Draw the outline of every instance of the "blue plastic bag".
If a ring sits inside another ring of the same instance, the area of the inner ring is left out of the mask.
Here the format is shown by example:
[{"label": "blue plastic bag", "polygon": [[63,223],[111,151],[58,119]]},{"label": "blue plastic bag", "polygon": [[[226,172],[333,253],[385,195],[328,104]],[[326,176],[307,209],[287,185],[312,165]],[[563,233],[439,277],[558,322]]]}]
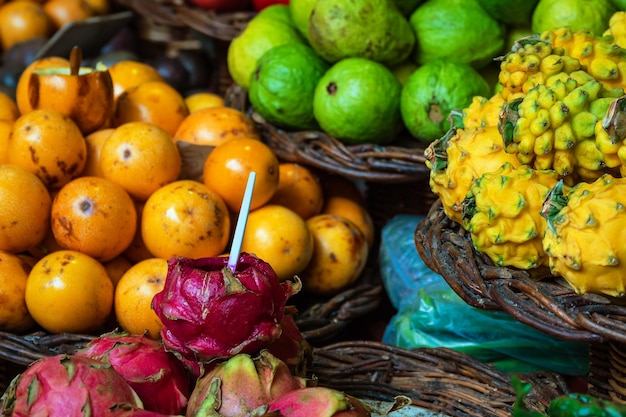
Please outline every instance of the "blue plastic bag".
[{"label": "blue plastic bag", "polygon": [[422,216],[399,215],[390,220],[382,230],[379,258],[381,275],[388,296],[397,311],[388,324],[383,337],[383,342],[408,349],[423,347],[446,347],[466,353],[488,363],[492,363],[502,371],[511,372],[547,371],[567,375],[586,375],[589,364],[589,347],[587,343],[561,340],[518,321],[505,312],[483,310],[468,305],[453,291],[442,277],[431,270],[424,264],[415,247],[414,232]]}]

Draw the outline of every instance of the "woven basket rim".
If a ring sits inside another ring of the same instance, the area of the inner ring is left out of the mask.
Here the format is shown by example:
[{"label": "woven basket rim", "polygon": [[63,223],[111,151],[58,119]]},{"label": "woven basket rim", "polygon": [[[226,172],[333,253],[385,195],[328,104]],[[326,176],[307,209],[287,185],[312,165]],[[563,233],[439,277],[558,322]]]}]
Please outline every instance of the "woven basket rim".
[{"label": "woven basket rim", "polygon": [[212,10],[208,10],[192,5],[184,0],[113,0],[120,6],[131,10],[137,15],[155,25],[173,28],[192,29],[197,32],[215,39],[228,42],[232,40],[241,33],[251,19],[256,15],[255,11],[249,10],[230,12],[216,12]]},{"label": "woven basket rim", "polygon": [[417,226],[414,237],[417,251],[427,265],[442,276],[456,293],[467,303],[477,308],[506,311],[519,321],[559,338],[574,341],[601,343],[610,341],[626,344],[626,301],[599,294],[578,294],[561,278],[547,274],[538,279],[525,271],[512,268],[495,266],[489,258],[475,250],[470,237],[460,226],[445,215],[439,199],[432,206],[428,214]]},{"label": "woven basket rim", "polygon": [[[451,416],[511,416],[515,395],[510,379],[511,374],[501,372],[493,366],[463,353],[444,347],[409,350],[377,341],[353,340],[333,343],[319,348],[314,348],[313,355],[312,373],[317,377],[320,384],[337,387],[355,396],[390,401],[394,396],[404,395],[412,399],[414,405]],[[567,385],[560,375],[538,372],[519,375],[522,379],[531,383],[536,390],[524,401],[530,409],[544,412],[552,399],[568,391]]]},{"label": "woven basket rim", "polygon": [[428,177],[429,170],[425,163],[426,159],[424,155],[425,145],[415,139],[404,138],[388,145],[381,145],[370,143],[347,145],[323,131],[290,131],[279,128],[269,123],[258,113],[254,111],[247,98],[247,90],[234,82],[225,93],[226,105],[248,114],[255,123],[261,134],[263,140],[272,148],[279,158],[286,161],[302,163],[332,173],[359,180],[382,183],[404,183],[422,180]]}]

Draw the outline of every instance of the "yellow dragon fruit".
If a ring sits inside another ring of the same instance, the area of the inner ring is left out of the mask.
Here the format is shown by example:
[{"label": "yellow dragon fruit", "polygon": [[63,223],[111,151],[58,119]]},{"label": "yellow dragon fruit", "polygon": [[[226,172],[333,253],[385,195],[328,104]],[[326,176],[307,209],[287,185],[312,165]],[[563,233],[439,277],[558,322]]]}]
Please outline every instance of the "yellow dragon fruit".
[{"label": "yellow dragon fruit", "polygon": [[451,128],[443,137],[432,142],[425,150],[426,164],[430,171],[429,181],[431,190],[440,198],[445,214],[454,221],[462,224],[462,203],[474,179],[486,172],[495,171],[507,162],[515,166],[521,165],[515,155],[505,152],[503,140],[496,126],[487,126],[482,128],[472,129]]},{"label": "yellow dragon fruit", "polygon": [[507,102],[524,95],[533,87],[538,84],[545,84],[547,79],[552,76],[563,73],[567,74],[583,69],[578,59],[566,55],[563,47],[553,47],[549,42],[541,40],[536,36],[530,36],[515,42],[510,52],[500,58],[500,71],[498,76],[500,89],[500,93]]},{"label": "yellow dragon fruit", "polygon": [[611,17],[609,21],[609,26],[607,30],[603,33],[603,36],[612,36],[615,44],[623,48],[626,48],[626,11],[616,11]]},{"label": "yellow dragon fruit", "polygon": [[506,152],[515,153],[522,163],[531,165],[536,169],[554,169],[571,184],[579,180],[592,181],[608,171],[602,152],[595,146],[595,133],[596,123],[603,118],[615,97],[623,95],[623,90],[608,90],[598,81],[584,71],[575,71],[569,74],[562,73],[548,78],[545,83],[534,86],[523,96],[509,102],[505,105],[499,127],[504,139]]},{"label": "yellow dragon fruit", "polygon": [[550,191],[542,209],[542,215],[547,219],[547,226],[543,239],[543,247],[549,259],[549,265],[553,274],[564,278],[577,293],[599,293],[619,297],[625,295],[626,265],[626,200],[626,178],[615,178],[609,174],[605,174],[592,183],[581,182],[564,191],[561,181]]},{"label": "yellow dragon fruit", "polygon": [[542,205],[547,194],[559,180],[558,174],[552,170],[535,170],[525,165],[516,167],[506,162],[498,171],[486,173],[475,180],[463,203],[463,227],[470,232],[474,246],[480,252],[486,254],[497,266],[510,266],[525,270],[548,265],[548,260],[541,243],[547,221],[540,214]]},{"label": "yellow dragon fruit", "polygon": [[619,173],[611,172],[614,175],[626,177],[626,96],[613,100],[604,118],[596,123],[594,132],[595,134],[595,146],[603,155],[605,165],[610,168],[619,169]]},{"label": "yellow dragon fruit", "polygon": [[568,56],[578,59],[588,73],[603,84],[606,89],[626,88],[626,50],[617,44],[612,36],[596,36],[589,30],[574,31],[569,27],[560,27],[541,33],[540,38],[551,43],[553,48],[563,48]]},{"label": "yellow dragon fruit", "polygon": [[474,96],[469,106],[462,110],[462,121],[464,129],[479,128],[489,126],[497,126],[499,119],[500,113],[505,104],[505,100],[501,93],[495,93],[492,97],[488,98],[480,96]]}]

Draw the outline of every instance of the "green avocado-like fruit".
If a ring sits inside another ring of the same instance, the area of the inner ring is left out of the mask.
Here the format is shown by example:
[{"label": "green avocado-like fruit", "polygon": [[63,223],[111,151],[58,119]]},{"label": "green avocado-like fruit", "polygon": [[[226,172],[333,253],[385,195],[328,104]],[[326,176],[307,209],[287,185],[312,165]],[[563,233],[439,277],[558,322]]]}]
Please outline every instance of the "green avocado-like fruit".
[{"label": "green avocado-like fruit", "polygon": [[265,53],[258,61],[249,83],[249,99],[255,110],[269,122],[280,127],[302,130],[314,129],[318,128],[313,112],[313,98],[315,89],[319,81],[329,67],[309,46],[297,43],[291,43],[274,47]]},{"label": "green avocado-like fruit", "polygon": [[348,144],[367,143],[383,144],[392,141],[402,127],[400,108],[401,84],[395,75],[385,66],[377,62],[363,58],[354,57],[341,60],[333,65],[320,80],[314,92],[314,114],[321,128],[330,135]]},{"label": "green avocado-like fruit", "polygon": [[401,95],[401,112],[404,123],[413,137],[428,142],[441,137],[450,127],[449,114],[451,110],[466,108],[472,101],[473,97],[478,96],[486,97],[490,96],[490,87],[484,78],[470,65],[442,60],[437,60],[422,65],[410,76],[403,87]]}]

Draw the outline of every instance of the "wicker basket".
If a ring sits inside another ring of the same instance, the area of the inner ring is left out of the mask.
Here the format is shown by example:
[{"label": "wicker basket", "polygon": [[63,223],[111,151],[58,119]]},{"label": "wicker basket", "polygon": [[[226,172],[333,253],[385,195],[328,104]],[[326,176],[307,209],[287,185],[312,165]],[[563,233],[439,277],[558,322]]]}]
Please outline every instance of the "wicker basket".
[{"label": "wicker basket", "polygon": [[428,266],[443,276],[454,291],[467,303],[477,308],[506,311],[517,320],[549,334],[567,340],[589,342],[591,347],[590,355],[589,392],[599,397],[626,403],[626,318],[626,299],[594,294],[577,294],[562,278],[549,275],[547,271],[539,276],[531,276],[528,272],[494,265],[490,259],[475,250],[469,234],[445,215],[439,201],[432,206],[427,217],[418,224],[415,233],[415,241],[418,252]]},{"label": "wicker basket", "polygon": [[[414,405],[451,416],[511,416],[515,396],[510,381],[511,374],[502,373],[493,366],[477,360],[468,355],[446,348],[423,348],[412,351],[378,342],[366,341],[346,341],[315,349],[311,373],[317,377],[320,384],[337,388],[358,397],[389,401],[395,396],[401,395],[409,397]],[[565,381],[557,375],[543,373],[532,373],[519,376],[524,380],[531,383],[535,389],[525,401],[529,409],[544,412],[552,399],[568,391]]]},{"label": "wicker basket", "polygon": [[[397,396],[408,397],[413,405],[426,410],[442,413],[451,417],[462,416],[502,417],[510,416],[515,396],[510,381],[510,375],[502,373],[492,366],[455,351],[441,348],[410,351],[373,341],[351,341],[328,345],[314,349],[310,375],[317,378],[319,385],[336,388],[362,399],[390,402]],[[532,410],[544,412],[552,399],[569,391],[565,381],[557,375],[542,373],[520,375],[523,380],[532,383],[533,390],[525,399],[526,405]],[[13,377],[24,370],[24,366],[19,367],[11,363],[0,361],[0,393],[4,391]]]},{"label": "wicker basket", "polygon": [[191,29],[215,39],[228,42],[235,38],[246,26],[249,21],[256,13],[252,11],[244,11],[228,13],[219,13],[193,6],[184,0],[113,0],[117,5],[132,10],[138,15],[156,27],[163,27],[172,30],[180,30],[187,31]]},{"label": "wicker basket", "polygon": [[225,102],[229,106],[247,113],[254,121],[265,143],[269,145],[282,160],[300,163],[353,179],[386,184],[422,181],[429,176],[429,170],[425,164],[424,147],[418,145],[414,139],[399,140],[391,146],[383,146],[371,144],[346,145],[335,138],[321,131],[289,131],[280,129],[264,120],[249,104],[246,90],[234,83],[225,93]]}]

